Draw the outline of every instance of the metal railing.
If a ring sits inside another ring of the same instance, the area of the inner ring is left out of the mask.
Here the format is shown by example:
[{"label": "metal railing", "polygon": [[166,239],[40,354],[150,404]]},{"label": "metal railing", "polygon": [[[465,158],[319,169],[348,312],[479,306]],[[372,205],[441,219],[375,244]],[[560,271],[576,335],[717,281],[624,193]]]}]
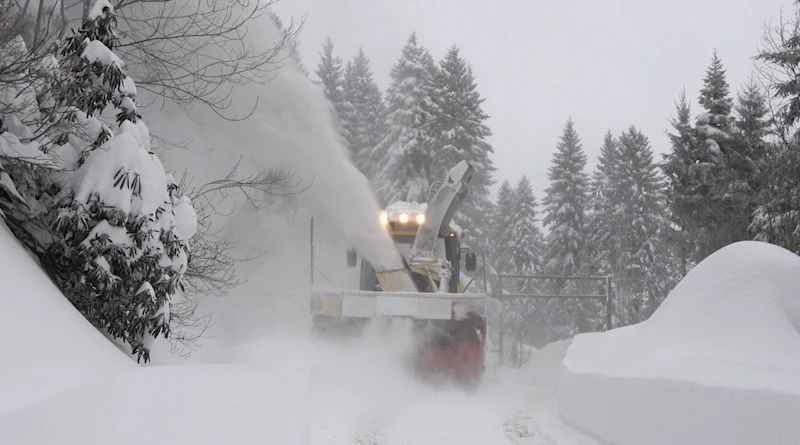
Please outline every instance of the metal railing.
[{"label": "metal railing", "polygon": [[[606,330],[612,330],[612,276],[563,276],[529,275],[501,274],[498,277],[498,297],[500,304],[500,318],[498,323],[499,331],[499,354],[500,364],[504,363],[503,359],[504,351],[504,328],[505,308],[504,301],[507,299],[583,299],[595,299],[605,301],[606,315]],[[509,280],[551,280],[574,281],[599,281],[605,283],[605,294],[504,294],[504,282]]]}]

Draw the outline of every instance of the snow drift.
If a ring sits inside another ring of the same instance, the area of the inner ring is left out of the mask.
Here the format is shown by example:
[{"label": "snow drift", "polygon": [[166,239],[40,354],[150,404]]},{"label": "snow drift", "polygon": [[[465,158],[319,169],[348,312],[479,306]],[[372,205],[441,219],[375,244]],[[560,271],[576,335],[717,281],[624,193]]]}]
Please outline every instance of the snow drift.
[{"label": "snow drift", "polygon": [[550,343],[534,353],[531,359],[518,370],[516,378],[517,383],[528,385],[539,385],[557,387],[559,379],[559,373],[562,361],[571,342],[571,339],[567,339]]},{"label": "snow drift", "polygon": [[145,443],[170,444],[195,444],[278,445],[303,443],[307,428],[302,411],[302,399],[295,392],[297,388],[261,370],[233,365],[182,366],[142,368],[97,381],[0,418],[0,435],[3,443],[37,445],[56,444],[98,444],[139,445]]},{"label": "snow drift", "polygon": [[114,346],[81,315],[60,292],[0,219],[0,307],[0,335],[3,358],[0,368],[0,416],[22,407],[103,376],[138,367],[136,363]]},{"label": "snow drift", "polygon": [[653,444],[797,444],[800,440],[800,357],[800,258],[777,246],[756,242],[740,242],[721,249],[699,264],[684,278],[650,319],[642,323],[604,333],[584,334],[575,337],[562,363],[559,387],[560,413],[567,421],[604,441],[621,445]]}]

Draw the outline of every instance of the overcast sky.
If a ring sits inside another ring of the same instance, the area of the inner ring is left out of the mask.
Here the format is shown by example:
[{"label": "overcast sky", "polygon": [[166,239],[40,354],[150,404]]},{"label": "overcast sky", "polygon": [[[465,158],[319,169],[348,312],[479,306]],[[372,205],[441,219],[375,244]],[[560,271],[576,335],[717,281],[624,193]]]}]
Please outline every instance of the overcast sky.
[{"label": "overcast sky", "polygon": [[389,73],[410,33],[415,30],[420,41],[438,60],[454,42],[461,48],[462,55],[472,64],[489,118],[498,184],[505,178],[514,183],[524,174],[528,175],[540,201],[548,184],[547,171],[555,146],[568,116],[574,119],[588,157],[587,173],[592,171],[605,133],[610,129],[615,136],[633,124],[643,131],[657,154],[668,149],[667,131],[677,97],[685,86],[696,116],[698,108],[696,99],[714,48],[718,50],[735,93],[753,71],[752,57],[757,53],[767,20],[777,21],[782,8],[790,13],[792,0],[490,0],[280,0],[275,9],[283,19],[308,15],[300,39],[301,57],[313,77],[323,40],[330,35],[339,56],[348,61],[363,46],[381,89],[389,85]]}]

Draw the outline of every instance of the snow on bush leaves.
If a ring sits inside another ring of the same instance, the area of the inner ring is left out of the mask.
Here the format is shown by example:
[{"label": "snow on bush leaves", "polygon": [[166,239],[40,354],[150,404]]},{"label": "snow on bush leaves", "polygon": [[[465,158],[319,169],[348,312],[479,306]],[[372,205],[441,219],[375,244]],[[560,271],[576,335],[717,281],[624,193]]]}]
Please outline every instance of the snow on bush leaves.
[{"label": "snow on bush leaves", "polygon": [[[138,359],[148,361],[150,348],[156,336],[169,336],[169,300],[175,293],[188,264],[188,240],[196,230],[196,215],[188,198],[177,196],[177,186],[168,177],[159,159],[150,150],[150,133],[136,110],[134,82],[123,72],[124,64],[112,51],[116,38],[111,27],[115,22],[113,8],[106,2],[98,2],[77,33],[65,40],[62,63],[68,77],[59,96],[61,104],[75,105],[77,118],[91,126],[90,132],[97,135],[92,148],[82,153],[77,171],[67,185],[74,194],[72,202],[58,209],[52,229],[56,238],[48,250],[49,263],[67,297],[96,326],[112,337],[127,343]],[[110,105],[117,109],[117,130],[105,126],[97,132],[96,117]],[[74,139],[71,135],[66,135],[65,142]]]}]

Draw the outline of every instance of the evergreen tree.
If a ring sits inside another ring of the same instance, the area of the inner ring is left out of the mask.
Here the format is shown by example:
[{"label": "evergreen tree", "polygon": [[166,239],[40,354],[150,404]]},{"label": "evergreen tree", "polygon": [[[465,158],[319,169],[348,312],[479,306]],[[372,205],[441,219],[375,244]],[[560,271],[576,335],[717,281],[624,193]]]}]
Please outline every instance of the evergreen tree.
[{"label": "evergreen tree", "polygon": [[720,139],[724,139],[729,136],[727,132],[731,129],[731,122],[732,100],[730,96],[730,88],[726,78],[726,72],[715,48],[713,53],[712,60],[705,77],[698,101],[705,111],[699,115],[697,125],[699,131],[718,143]]},{"label": "evergreen tree", "polygon": [[653,154],[647,138],[633,126],[620,136],[615,178],[615,195],[613,239],[619,253],[614,277],[623,280],[618,287],[618,302],[624,301],[631,319],[622,321],[637,322],[647,318],[658,306],[665,296],[665,256],[661,246],[663,229],[666,223],[666,216],[661,178],[653,161]]},{"label": "evergreen tree", "polygon": [[[800,143],[797,138],[785,141],[777,141],[766,145],[763,176],[767,182],[761,190],[750,228],[756,240],[772,243],[780,246],[800,255]],[[785,128],[779,131],[785,132],[789,130]]]},{"label": "evergreen tree", "polygon": [[398,60],[391,70],[391,84],[387,93],[387,105],[385,121],[387,132],[375,149],[375,156],[380,159],[378,172],[373,178],[373,187],[379,203],[384,206],[399,200],[423,202],[427,202],[427,193],[432,183],[443,178],[433,179],[433,154],[431,150],[431,125],[436,115],[430,58],[427,50],[418,44],[416,34],[412,33],[406,43]]},{"label": "evergreen tree", "polygon": [[[516,213],[511,222],[511,259],[514,274],[533,275],[541,272],[541,258],[543,253],[544,239],[542,234],[537,225],[537,204],[531,184],[524,174],[513,191],[513,207]],[[527,319],[534,307],[534,300],[526,299],[518,300],[519,311]],[[528,281],[519,281],[517,290],[526,293],[533,293],[537,291],[535,283]]]},{"label": "evergreen tree", "polygon": [[762,187],[760,173],[764,168],[766,144],[764,139],[769,125],[766,118],[768,111],[765,97],[751,78],[750,83],[739,94],[737,99],[735,124],[732,132],[733,136],[725,157],[725,169],[721,176],[721,200],[725,207],[725,218],[721,224],[728,243],[750,239],[749,231],[752,220],[752,215],[756,208],[759,191]]},{"label": "evergreen tree", "polygon": [[[665,156],[664,171],[667,180],[668,200],[678,232],[672,234],[673,244],[682,260],[682,269],[687,269],[690,263],[698,262],[736,238],[732,230],[736,206],[729,199],[729,186],[735,178],[725,172],[735,146],[733,135],[732,119],[730,115],[732,100],[728,97],[729,89],[721,62],[715,51],[705,77],[699,100],[705,110],[698,115],[695,129],[689,127],[689,106],[684,93],[678,105],[678,116],[672,123],[677,133],[671,134],[672,150]],[[690,244],[680,240],[692,240]]]},{"label": "evergreen tree", "polygon": [[384,104],[381,92],[374,80],[373,75],[369,66],[369,61],[361,48],[354,60],[349,63],[345,72],[344,87],[344,97],[351,110],[351,117],[345,122],[353,161],[359,169],[368,179],[372,179],[379,168],[379,159],[374,159],[371,149],[378,145],[384,132],[383,124],[379,118],[384,111]]},{"label": "evergreen tree", "polygon": [[165,173],[160,161],[150,150],[150,134],[137,111],[135,83],[123,72],[124,64],[113,52],[116,41],[113,26],[115,19],[113,8],[107,1],[98,0],[76,34],[66,39],[62,53],[62,67],[68,75],[59,99],[76,104],[80,112],[88,116],[100,115],[109,105],[117,110],[117,129],[105,128],[96,140],[97,149],[89,149],[71,182],[72,202],[59,208],[52,229],[55,241],[49,246],[45,263],[53,271],[61,288],[76,308],[98,328],[128,344],[138,359],[149,360],[150,347],[157,336],[169,336],[169,301],[175,293],[188,263],[188,241],[196,229],[196,216],[188,198],[178,197],[176,184]]},{"label": "evergreen tree", "polygon": [[543,246],[543,237],[537,225],[537,204],[531,184],[524,174],[513,191],[513,207],[516,213],[511,226],[511,236],[513,240],[512,253],[512,262],[514,273],[528,275],[536,273],[540,270],[539,266],[540,262],[541,250]]},{"label": "evergreen tree", "polygon": [[443,178],[447,171],[463,159],[469,161],[476,169],[470,184],[470,191],[460,207],[457,217],[459,223],[470,233],[480,234],[482,229],[487,223],[486,217],[489,207],[489,189],[494,183],[492,176],[496,170],[490,157],[494,150],[486,139],[492,134],[485,124],[488,117],[482,109],[483,100],[480,96],[471,67],[460,54],[457,46],[452,46],[440,63],[440,68],[436,77],[436,85],[438,108],[433,146],[434,178]]},{"label": "evergreen tree", "polygon": [[498,191],[497,203],[492,214],[491,223],[492,230],[489,243],[490,257],[493,261],[494,265],[494,270],[498,273],[511,273],[514,267],[513,250],[515,244],[512,231],[517,210],[515,207],[515,195],[514,191],[506,179],[501,185]]},{"label": "evergreen tree", "polygon": [[546,190],[546,195],[543,201],[545,208],[544,224],[549,227],[550,232],[546,240],[545,262],[544,267],[551,273],[561,275],[577,275],[582,268],[584,259],[583,252],[586,242],[586,225],[585,218],[588,194],[588,177],[583,171],[587,161],[572,119],[568,119],[548,173],[550,185]]},{"label": "evergreen tree", "polygon": [[[518,238],[523,228],[520,222],[519,207],[519,185],[515,191],[507,180],[502,183],[498,193],[497,203],[492,216],[492,227],[490,241],[488,245],[496,274],[508,274],[517,273],[521,270],[527,270],[532,265],[528,256],[532,251],[525,252],[517,248]],[[512,299],[504,301],[504,334],[508,340],[510,346],[506,364],[520,365],[520,352],[526,316],[530,313],[532,306],[529,300]],[[523,282],[512,281],[505,281],[503,290],[504,294],[521,292]],[[536,211],[529,206],[525,206],[529,210]],[[525,184],[520,181],[523,191]],[[528,198],[533,199],[532,192]]]},{"label": "evergreen tree", "polygon": [[774,98],[778,99],[780,104],[777,116],[777,131],[781,134],[784,141],[793,143],[797,136],[797,123],[800,118],[800,70],[798,70],[800,63],[795,55],[800,53],[800,3],[794,1],[794,18],[788,23],[780,23],[774,31],[775,35],[769,35],[765,40],[766,44],[759,52],[755,59],[761,62],[775,74],[772,87],[774,91]]},{"label": "evergreen tree", "polygon": [[763,177],[770,181],[760,191],[758,203],[751,226],[756,239],[776,244],[796,253],[800,254],[800,134],[796,123],[800,120],[800,62],[796,56],[800,49],[800,5],[796,1],[793,18],[789,21],[780,23],[765,39],[766,45],[760,50],[756,59],[760,61],[774,74],[772,87],[773,95],[778,105],[774,131],[779,137],[778,141],[766,144]]},{"label": "evergreen tree", "polygon": [[590,184],[590,208],[591,212],[588,220],[590,239],[587,250],[592,259],[588,273],[593,274],[597,273],[610,274],[616,268],[618,257],[617,246],[614,241],[614,236],[617,228],[614,222],[614,213],[617,202],[617,171],[618,143],[609,130],[605,136],[597,166],[592,176]]},{"label": "evergreen tree", "polygon": [[744,90],[739,93],[737,100],[735,125],[737,132],[735,152],[731,160],[730,167],[736,172],[736,176],[747,182],[743,185],[748,186],[748,202],[754,203],[767,178],[763,176],[766,165],[767,147],[766,137],[772,132],[771,125],[768,115],[767,99],[752,77]]},{"label": "evergreen tree", "polygon": [[[549,227],[549,233],[545,241],[543,268],[547,274],[564,276],[577,275],[584,273],[587,238],[586,216],[588,203],[588,177],[584,171],[586,159],[572,119],[568,119],[548,173],[550,183],[543,201],[545,208],[544,224]],[[554,339],[565,338],[588,329],[586,304],[580,301],[556,299],[546,302],[545,311],[552,326]],[[560,279],[548,284],[547,293],[566,295],[575,291],[580,292],[584,288]]]},{"label": "evergreen tree", "polygon": [[[757,153],[763,146],[765,137],[770,133],[770,124],[768,116],[769,111],[767,105],[767,100],[760,87],[756,84],[755,79],[751,78],[744,90],[739,93],[737,104],[735,108],[736,114],[735,125],[742,136],[747,143],[749,150]],[[750,157],[758,158],[757,154]]]},{"label": "evergreen tree", "polygon": [[342,60],[333,54],[334,48],[334,44],[329,36],[323,44],[323,48],[320,54],[320,60],[315,71],[315,73],[319,79],[318,83],[322,88],[326,97],[334,104],[341,103],[343,96],[343,79]]},{"label": "evergreen tree", "polygon": [[323,46],[323,50],[320,56],[320,61],[315,72],[320,80],[319,83],[323,90],[326,97],[331,103],[333,107],[333,112],[339,125],[339,130],[346,141],[350,141],[351,137],[347,130],[350,126],[348,120],[350,116],[349,104],[345,101],[344,82],[344,73],[342,67],[342,60],[333,54],[334,46],[332,41],[329,36]]},{"label": "evergreen tree", "polygon": [[700,153],[703,181],[708,190],[699,195],[701,205],[705,208],[701,213],[705,218],[697,223],[702,226],[700,242],[700,261],[723,246],[742,238],[736,233],[737,217],[740,213],[741,198],[731,194],[732,188],[736,188],[737,177],[731,175],[728,170],[735,147],[732,138],[732,101],[725,71],[715,49],[713,54],[711,64],[707,70],[699,98],[699,102],[704,110],[697,118],[696,131],[699,139],[705,143],[707,154]]},{"label": "evergreen tree", "polygon": [[680,268],[682,275],[686,274],[693,263],[697,261],[699,249],[697,243],[706,213],[702,204],[703,193],[708,193],[708,186],[704,183],[703,166],[707,165],[705,151],[701,146],[691,124],[691,108],[684,91],[676,104],[677,114],[672,120],[672,126],[675,132],[669,134],[671,142],[671,149],[664,157],[662,168],[665,177],[667,203],[674,228],[669,239],[680,262]]}]

